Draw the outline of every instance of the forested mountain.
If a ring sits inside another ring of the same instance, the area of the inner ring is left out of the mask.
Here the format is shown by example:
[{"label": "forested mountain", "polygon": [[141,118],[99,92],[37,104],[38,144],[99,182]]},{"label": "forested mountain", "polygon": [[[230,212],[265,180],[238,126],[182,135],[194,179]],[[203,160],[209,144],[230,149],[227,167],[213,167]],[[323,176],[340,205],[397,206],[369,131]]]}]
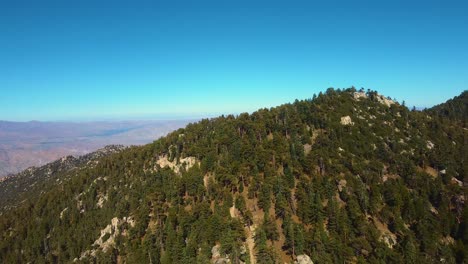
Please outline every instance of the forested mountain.
[{"label": "forested mountain", "polygon": [[428,110],[427,111],[437,115],[443,118],[447,118],[453,121],[461,122],[459,123],[465,128],[467,127],[468,111],[468,91],[464,91],[460,95],[453,98],[442,104],[433,107]]},{"label": "forested mountain", "polygon": [[121,145],[110,145],[93,152],[76,158],[72,156],[67,156],[55,161],[40,167],[31,167],[18,174],[0,179],[0,212],[6,210],[11,207],[17,206],[17,204],[25,199],[30,199],[39,195],[51,187],[51,185],[59,185],[68,178],[73,176],[73,171],[78,171],[84,167],[88,168],[97,165],[100,158],[123,150],[125,147]]},{"label": "forested mountain", "polygon": [[41,122],[37,121],[23,122],[10,122],[0,120],[0,179],[8,175],[16,174],[30,167],[39,167],[62,157],[71,155],[76,156],[84,155],[109,145],[117,144],[126,146],[147,144],[162,136],[166,135],[173,130],[183,127],[188,124],[191,120],[154,120],[132,121],[111,121],[89,122]]},{"label": "forested mountain", "polygon": [[229,115],[193,123],[145,146],[133,147],[101,157],[91,166],[82,166],[71,171],[59,173],[53,182],[43,185],[40,193],[21,196],[21,203],[2,209],[0,220],[0,263],[232,263],[356,263],[463,263],[468,261],[468,210],[466,204],[467,163],[467,131],[454,116],[466,118],[466,113],[452,113],[451,101],[430,111],[410,111],[405,107],[370,90],[351,90],[329,90],[311,98],[269,109],[261,109],[251,114]]}]

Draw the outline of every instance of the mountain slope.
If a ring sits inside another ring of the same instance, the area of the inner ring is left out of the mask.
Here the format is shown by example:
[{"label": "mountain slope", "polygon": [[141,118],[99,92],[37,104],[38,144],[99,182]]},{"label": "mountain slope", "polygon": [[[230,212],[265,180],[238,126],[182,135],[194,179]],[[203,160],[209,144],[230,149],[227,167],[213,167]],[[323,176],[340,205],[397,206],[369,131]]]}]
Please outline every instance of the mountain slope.
[{"label": "mountain slope", "polygon": [[55,161],[40,167],[32,167],[20,173],[0,179],[0,197],[2,197],[0,201],[0,212],[16,205],[25,198],[31,199],[33,195],[36,196],[48,189],[53,185],[59,185],[69,177],[73,175],[72,171],[94,166],[98,163],[100,158],[122,151],[126,147],[119,145],[110,145],[96,151],[76,158],[72,156],[67,156]]},{"label": "mountain slope", "polygon": [[468,112],[468,91],[463,91],[460,95],[453,98],[444,103],[435,106],[427,110],[429,112],[436,115],[450,120],[459,122],[465,128],[467,124]]},{"label": "mountain slope", "polygon": [[53,161],[61,157],[71,155],[76,156],[83,155],[108,145],[116,144],[120,144],[128,146],[133,145],[141,145],[149,143],[155,139],[165,135],[174,130],[182,127],[190,122],[186,120],[109,121],[97,122],[40,122],[36,121],[26,122],[9,122],[0,120],[0,178],[11,174],[15,174],[29,167],[35,166],[38,167]]},{"label": "mountain slope", "polygon": [[47,191],[33,199],[26,199],[19,207],[6,210],[0,219],[0,262],[88,262],[94,260],[100,263],[225,263],[228,259],[234,263],[283,263],[309,257],[316,263],[394,263],[422,261],[426,263],[445,262],[450,263],[467,261],[468,211],[465,204],[466,189],[462,182],[466,176],[467,131],[455,122],[438,118],[424,112],[413,112],[373,91],[337,90],[330,89],[314,98],[238,116],[224,116],[188,125],[146,146],[130,148],[103,158],[93,167],[82,167],[56,185],[48,185]]}]

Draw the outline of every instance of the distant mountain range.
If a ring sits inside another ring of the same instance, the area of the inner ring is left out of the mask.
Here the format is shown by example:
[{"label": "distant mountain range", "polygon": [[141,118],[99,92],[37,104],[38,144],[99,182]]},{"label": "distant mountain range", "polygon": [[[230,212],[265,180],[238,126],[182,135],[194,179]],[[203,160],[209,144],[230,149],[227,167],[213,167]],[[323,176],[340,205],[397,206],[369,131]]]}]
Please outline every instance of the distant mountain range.
[{"label": "distant mountain range", "polygon": [[14,122],[0,121],[0,178],[9,174],[16,173],[29,167],[34,166],[40,166],[64,156],[73,155],[82,155],[96,150],[110,144],[137,145],[149,143],[158,138],[174,130],[184,126],[190,122],[190,120],[177,120],[173,121],[165,120],[159,121],[117,121],[95,122],[40,122],[36,121],[26,122]]}]

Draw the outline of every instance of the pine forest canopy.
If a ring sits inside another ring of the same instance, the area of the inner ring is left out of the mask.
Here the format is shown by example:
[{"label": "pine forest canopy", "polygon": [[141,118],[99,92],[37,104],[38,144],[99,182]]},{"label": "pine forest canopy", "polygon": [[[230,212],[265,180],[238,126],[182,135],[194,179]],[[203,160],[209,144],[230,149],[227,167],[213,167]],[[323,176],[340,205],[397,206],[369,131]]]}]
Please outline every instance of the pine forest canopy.
[{"label": "pine forest canopy", "polygon": [[404,106],[371,90],[331,89],[312,98],[236,116],[228,115],[193,123],[145,146],[120,148],[80,160],[61,160],[38,169],[24,172],[0,182],[0,191],[7,199],[0,204],[0,263],[229,263],[292,263],[298,260],[315,263],[466,263],[468,259],[468,209],[465,201],[467,192],[467,91],[446,103],[424,111],[411,111]]}]

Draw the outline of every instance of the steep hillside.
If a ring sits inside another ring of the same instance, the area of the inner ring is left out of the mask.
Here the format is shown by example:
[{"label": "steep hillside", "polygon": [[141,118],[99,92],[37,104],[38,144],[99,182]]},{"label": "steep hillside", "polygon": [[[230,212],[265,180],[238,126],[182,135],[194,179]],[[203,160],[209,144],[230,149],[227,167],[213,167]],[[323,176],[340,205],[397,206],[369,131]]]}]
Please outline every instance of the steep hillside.
[{"label": "steep hillside", "polygon": [[60,185],[70,177],[73,176],[73,171],[78,171],[86,167],[92,167],[99,163],[100,158],[122,151],[125,147],[121,145],[110,145],[96,151],[76,158],[72,156],[67,156],[55,161],[40,167],[32,167],[18,174],[5,177],[0,179],[0,212],[7,210],[11,207],[15,206],[24,199],[29,199],[42,193],[49,189],[53,185]]},{"label": "steep hillside", "polygon": [[460,95],[453,98],[444,103],[435,106],[427,110],[429,112],[438,116],[454,121],[459,122],[463,127],[467,128],[468,110],[468,91],[464,91]]},{"label": "steep hillside", "polygon": [[0,120],[0,179],[8,175],[15,174],[33,166],[39,167],[62,157],[71,155],[78,156],[89,153],[108,145],[119,144],[127,146],[148,144],[154,140],[188,124],[189,120],[110,121],[96,122],[40,122],[36,121],[24,122],[9,122]]},{"label": "steep hillside", "polygon": [[101,158],[94,166],[85,166],[65,174],[57,184],[47,184],[39,195],[26,197],[18,207],[6,209],[0,219],[0,263],[62,263],[67,262],[86,263],[95,261],[99,263],[288,263],[300,261],[319,263],[462,263],[468,261],[468,210],[466,204],[466,176],[467,130],[449,119],[427,112],[411,112],[405,107],[372,91],[340,90],[330,89],[314,98],[238,116],[223,116],[194,123],[148,145],[130,148]]}]

